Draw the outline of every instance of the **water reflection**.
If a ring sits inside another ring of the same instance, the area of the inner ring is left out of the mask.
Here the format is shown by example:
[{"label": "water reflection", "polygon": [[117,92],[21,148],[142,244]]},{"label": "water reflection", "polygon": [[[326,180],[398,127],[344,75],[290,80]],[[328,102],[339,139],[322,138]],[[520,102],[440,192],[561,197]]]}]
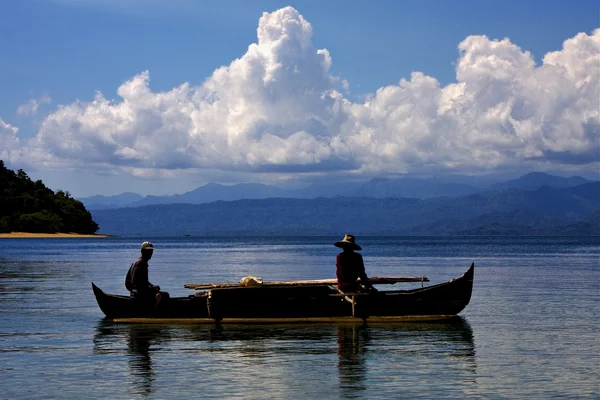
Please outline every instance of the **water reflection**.
[{"label": "water reflection", "polygon": [[366,389],[365,382],[366,373],[365,358],[365,350],[369,343],[369,329],[365,326],[338,326],[337,331],[338,359],[338,368],[339,386],[343,395],[351,394],[356,394]]},{"label": "water reflection", "polygon": [[[212,373],[204,378],[217,381],[226,379],[250,393],[260,392],[265,381],[288,390],[299,384],[298,375],[308,377],[313,373],[302,368],[307,357],[319,361],[313,365],[319,376],[331,376],[332,389],[337,389],[341,397],[363,397],[375,382],[379,390],[403,387],[407,395],[412,389],[404,386],[425,379],[435,379],[437,385],[446,381],[445,390],[458,396],[467,396],[477,392],[475,347],[472,329],[465,319],[458,317],[447,323],[396,324],[364,326],[357,325],[243,326],[221,326],[123,325],[102,321],[98,323],[94,340],[95,354],[125,355],[127,359],[114,367],[125,368],[129,393],[144,397],[156,395],[156,377],[165,373],[164,367],[180,358],[184,353],[197,355],[196,360],[202,360],[201,369],[209,365]],[[249,382],[248,376],[256,378]]]},{"label": "water reflection", "polygon": [[[388,382],[382,381],[389,386],[398,386],[404,380],[410,381],[420,376],[430,376],[435,373],[441,380],[442,376],[448,382],[453,382],[453,387],[448,390],[461,392],[465,396],[476,391],[476,365],[475,348],[473,332],[468,322],[460,316],[444,323],[413,323],[389,325],[357,326],[337,326],[338,364],[338,385],[342,397],[363,397],[368,386],[367,378],[387,376]],[[439,365],[431,362],[431,353],[442,356],[446,365],[443,371],[439,371]]]},{"label": "water reflection", "polygon": [[155,369],[153,365],[152,354],[153,348],[165,341],[170,340],[170,332],[163,327],[159,327],[151,325],[117,325],[105,320],[103,320],[98,323],[94,340],[94,352],[97,354],[109,354],[114,353],[113,344],[122,343],[124,338],[127,345],[127,361],[131,378],[131,390],[134,394],[146,397],[153,392],[153,385],[155,373]]},{"label": "water reflection", "polygon": [[127,346],[129,357],[128,362],[133,380],[134,392],[146,396],[152,393],[152,386],[155,372],[153,366],[151,354],[151,346],[155,345],[168,338],[162,330],[150,327],[140,326],[129,326],[129,334],[127,340]]}]

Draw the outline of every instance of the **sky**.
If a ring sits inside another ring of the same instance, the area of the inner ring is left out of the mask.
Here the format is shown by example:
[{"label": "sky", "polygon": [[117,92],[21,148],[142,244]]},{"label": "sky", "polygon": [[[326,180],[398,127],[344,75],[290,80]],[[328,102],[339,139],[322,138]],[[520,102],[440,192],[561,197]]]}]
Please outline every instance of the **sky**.
[{"label": "sky", "polygon": [[600,180],[600,4],[599,0],[557,1],[435,1],[431,0],[315,1],[71,0],[17,0],[0,2],[0,157],[10,169],[22,169],[54,190],[66,190],[76,197],[132,192],[158,195],[182,193],[211,182],[226,184],[254,182],[283,186],[306,185],[313,182],[354,180],[392,174],[419,176],[506,174],[515,176],[536,171]]}]

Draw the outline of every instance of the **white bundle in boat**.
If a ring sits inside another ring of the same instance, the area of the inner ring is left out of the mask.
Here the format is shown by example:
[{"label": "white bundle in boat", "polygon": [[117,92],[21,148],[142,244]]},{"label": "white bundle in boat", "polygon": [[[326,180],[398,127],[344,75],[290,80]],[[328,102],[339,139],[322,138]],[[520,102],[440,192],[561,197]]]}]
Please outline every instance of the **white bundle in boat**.
[{"label": "white bundle in boat", "polygon": [[239,283],[240,283],[240,286],[262,286],[263,284],[263,279],[258,277],[250,276],[246,276],[241,279]]}]

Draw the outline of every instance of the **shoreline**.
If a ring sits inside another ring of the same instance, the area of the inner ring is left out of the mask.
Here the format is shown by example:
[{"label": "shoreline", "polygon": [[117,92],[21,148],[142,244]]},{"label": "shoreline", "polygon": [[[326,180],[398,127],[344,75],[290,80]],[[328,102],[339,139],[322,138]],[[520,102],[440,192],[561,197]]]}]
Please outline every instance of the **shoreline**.
[{"label": "shoreline", "polygon": [[0,233],[0,239],[17,238],[27,239],[28,238],[92,238],[105,238],[110,237],[110,235],[100,234],[88,234],[66,233],[39,233],[17,232],[12,232],[10,233]]}]

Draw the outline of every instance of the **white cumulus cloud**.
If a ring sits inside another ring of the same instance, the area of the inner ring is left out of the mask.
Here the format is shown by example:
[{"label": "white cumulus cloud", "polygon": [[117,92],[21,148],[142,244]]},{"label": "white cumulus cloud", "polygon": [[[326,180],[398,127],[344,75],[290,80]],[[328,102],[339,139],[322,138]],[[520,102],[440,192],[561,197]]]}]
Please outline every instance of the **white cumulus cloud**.
[{"label": "white cumulus cloud", "polygon": [[201,85],[183,84],[166,92],[153,92],[150,87],[150,74],[145,70],[117,88],[118,100],[110,100],[98,92],[93,101],[62,105],[45,117],[36,136],[25,145],[28,152],[38,155],[36,159],[63,165],[119,168],[144,177],[154,171],[169,171],[188,168],[290,173],[325,171],[381,172],[435,172],[441,170],[463,172],[499,168],[591,165],[598,162],[600,146],[599,88],[600,62],[600,30],[567,39],[561,50],[546,54],[541,65],[536,65],[532,55],[507,39],[493,40],[485,36],[470,36],[458,45],[459,57],[456,63],[456,82],[443,87],[434,77],[417,72],[393,85],[381,88],[361,102],[353,102],[343,96],[350,84],[330,74],[332,59],[327,49],[316,49],[311,40],[313,27],[294,8],[288,7],[261,16],[256,40],[241,57],[218,69]]},{"label": "white cumulus cloud", "polygon": [[6,160],[11,158],[11,152],[19,147],[19,140],[17,136],[18,128],[14,127],[0,119],[0,159]]},{"label": "white cumulus cloud", "polygon": [[23,116],[33,116],[37,114],[39,109],[40,104],[50,104],[52,99],[47,95],[43,95],[38,99],[34,99],[36,98],[31,99],[26,103],[19,105],[17,109],[17,114]]}]

